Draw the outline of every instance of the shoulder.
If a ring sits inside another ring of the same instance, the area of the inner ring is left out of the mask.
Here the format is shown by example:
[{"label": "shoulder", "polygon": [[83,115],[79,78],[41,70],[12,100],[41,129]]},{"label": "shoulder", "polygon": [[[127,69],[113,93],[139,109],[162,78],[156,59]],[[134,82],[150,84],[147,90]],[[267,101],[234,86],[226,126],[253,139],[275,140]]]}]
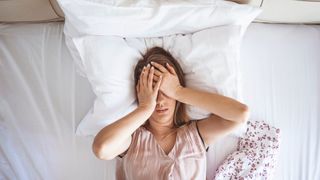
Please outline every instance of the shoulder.
[{"label": "shoulder", "polygon": [[212,114],[208,117],[203,119],[197,120],[198,122],[198,127],[199,131],[203,138],[205,143],[209,145],[214,143],[219,139],[229,134],[237,128],[243,123],[241,122],[237,122],[225,119],[221,117],[214,114]]},{"label": "shoulder", "polygon": [[131,134],[130,143],[129,147],[122,153],[117,156],[119,158],[123,159],[123,157],[124,157],[132,150],[130,149],[135,149],[138,141],[139,141],[139,138],[141,138],[141,134],[145,131],[144,130],[143,128],[145,128],[141,126],[137,129]]},{"label": "shoulder", "polygon": [[209,147],[210,146],[206,145],[199,130],[198,125],[198,120],[190,120],[189,122],[185,124],[183,128],[184,128],[184,130],[188,135],[192,141],[197,141],[195,142],[199,144],[198,145],[202,147],[207,151],[208,151]]}]

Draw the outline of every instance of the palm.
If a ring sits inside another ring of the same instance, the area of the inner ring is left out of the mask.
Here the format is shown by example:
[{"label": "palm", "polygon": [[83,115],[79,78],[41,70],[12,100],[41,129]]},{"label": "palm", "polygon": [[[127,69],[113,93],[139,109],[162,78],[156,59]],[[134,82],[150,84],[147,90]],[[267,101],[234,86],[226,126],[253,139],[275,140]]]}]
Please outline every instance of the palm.
[{"label": "palm", "polygon": [[157,81],[155,85],[153,87],[154,67],[150,68],[150,65],[146,66],[148,67],[145,67],[140,75],[136,88],[138,96],[139,107],[152,111],[154,110],[156,106],[156,102],[157,96],[160,86],[161,82],[161,78]]},{"label": "palm", "polygon": [[175,98],[176,94],[177,91],[182,87],[180,84],[179,79],[173,67],[169,65],[167,65],[167,69],[161,65],[157,63],[151,63],[160,70],[155,70],[155,79],[156,81],[158,77],[161,76],[163,77],[162,80],[160,87],[160,89],[163,93],[172,98]]}]

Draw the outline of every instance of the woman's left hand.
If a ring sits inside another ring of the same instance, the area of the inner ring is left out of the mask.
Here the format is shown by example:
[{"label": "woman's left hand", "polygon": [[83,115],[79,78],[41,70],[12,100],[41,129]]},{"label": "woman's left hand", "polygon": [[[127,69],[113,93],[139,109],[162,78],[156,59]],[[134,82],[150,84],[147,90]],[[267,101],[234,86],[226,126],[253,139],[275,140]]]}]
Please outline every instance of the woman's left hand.
[{"label": "woman's left hand", "polygon": [[173,67],[168,64],[167,62],[166,67],[166,68],[160,64],[159,64],[155,62],[151,62],[152,65],[157,68],[154,72],[155,76],[154,77],[154,81],[157,82],[160,75],[162,76],[162,80],[159,91],[160,90],[166,95],[171,98],[176,99],[176,96],[178,92],[182,87],[179,81],[179,79]]}]

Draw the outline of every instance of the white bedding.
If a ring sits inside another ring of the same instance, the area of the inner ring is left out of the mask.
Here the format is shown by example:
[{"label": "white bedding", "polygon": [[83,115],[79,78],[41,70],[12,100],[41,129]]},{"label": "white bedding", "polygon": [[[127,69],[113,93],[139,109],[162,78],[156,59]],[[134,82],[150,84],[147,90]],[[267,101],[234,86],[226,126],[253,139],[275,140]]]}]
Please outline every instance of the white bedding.
[{"label": "white bedding", "polygon": [[[74,136],[76,126],[92,105],[94,99],[94,95],[87,80],[76,74],[73,62],[64,42],[63,29],[63,23],[0,25],[0,179],[101,179],[114,179],[115,161],[106,162],[96,159],[91,151],[92,138]],[[282,142],[276,171],[275,179],[320,179],[320,131],[320,79],[320,26],[253,24],[248,29],[243,42],[240,66],[242,72],[243,92],[244,100],[251,110],[251,119],[265,121],[280,128],[282,132]],[[215,170],[224,158],[236,148],[237,139],[231,139],[226,142],[217,142],[208,153],[208,178],[213,177]]]},{"label": "white bedding", "polygon": [[[124,1],[117,5],[109,5],[104,2],[92,0],[58,0],[67,17],[64,26],[64,33],[66,37],[66,43],[82,75],[88,78],[93,90],[97,97],[92,108],[77,127],[77,134],[82,136],[95,135],[105,126],[124,116],[137,107],[134,84],[133,70],[139,59],[141,59],[147,48],[158,46],[162,47],[168,51],[177,59],[184,72],[186,86],[221,94],[241,101],[241,95],[239,91],[239,54],[241,40],[248,26],[261,11],[257,8],[228,1],[214,1],[210,3],[205,3],[181,1]],[[192,119],[200,119],[208,117],[211,113],[199,108],[187,105],[186,107],[188,116]],[[246,128],[245,124],[231,135],[242,136]]]}]

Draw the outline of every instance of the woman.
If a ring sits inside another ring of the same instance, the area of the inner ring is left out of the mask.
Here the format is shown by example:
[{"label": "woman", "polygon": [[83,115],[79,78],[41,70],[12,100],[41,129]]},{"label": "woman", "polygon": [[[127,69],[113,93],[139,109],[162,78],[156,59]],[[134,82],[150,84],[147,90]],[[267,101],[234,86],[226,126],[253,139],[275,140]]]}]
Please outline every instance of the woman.
[{"label": "woman", "polygon": [[[180,66],[170,53],[159,47],[154,47],[148,51],[138,63],[135,69],[135,76],[136,92],[138,99],[138,108],[126,116],[103,128],[95,137],[92,148],[94,153],[99,159],[108,160],[118,157],[117,166],[117,179],[206,179],[206,151],[209,145],[213,144],[217,139],[229,133],[235,128],[248,119],[249,111],[247,106],[233,99],[224,96],[185,87],[183,73]],[[186,114],[185,104],[200,107],[212,113],[210,117],[199,120],[190,120]]]}]

